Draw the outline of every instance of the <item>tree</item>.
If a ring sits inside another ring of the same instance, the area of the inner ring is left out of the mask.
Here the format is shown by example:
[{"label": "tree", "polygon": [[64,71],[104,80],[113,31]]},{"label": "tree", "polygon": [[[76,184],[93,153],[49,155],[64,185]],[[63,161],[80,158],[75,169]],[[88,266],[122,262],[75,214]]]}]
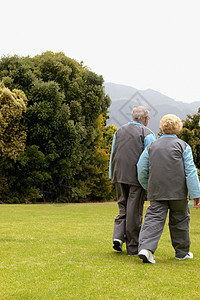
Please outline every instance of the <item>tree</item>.
[{"label": "tree", "polygon": [[22,91],[16,90],[12,91],[5,87],[3,83],[0,83],[0,198],[3,200],[8,199],[11,188],[10,178],[8,170],[9,170],[9,166],[14,164],[19,156],[25,149],[26,137],[27,135],[25,126],[21,122],[23,115],[26,111],[27,99],[25,95]]},{"label": "tree", "polygon": [[7,88],[0,82],[0,150],[1,158],[9,157],[15,161],[17,157],[20,153],[24,151],[26,139],[26,131],[25,127],[21,124],[21,120],[24,112],[26,111],[27,99],[25,95],[22,91],[16,90],[11,91]]},{"label": "tree", "polygon": [[[103,78],[90,71],[80,63],[67,57],[62,53],[54,53],[49,51],[31,58],[14,56],[12,57],[3,57],[0,62],[0,78],[6,86],[12,89],[17,88],[23,90],[28,99],[27,110],[24,116],[23,121],[27,129],[27,138],[25,151],[16,159],[15,169],[18,173],[18,182],[10,167],[10,177],[15,184],[12,191],[15,198],[20,198],[22,202],[30,201],[34,201],[42,195],[42,201],[62,201],[67,202],[72,201],[81,201],[88,195],[95,194],[95,189],[99,190],[102,184],[102,190],[104,187],[104,199],[111,191],[108,183],[106,192],[105,181],[95,182],[93,180],[93,171],[89,172],[87,180],[83,181],[83,174],[84,166],[95,164],[93,157],[99,133],[98,117],[102,115],[104,127],[107,116],[107,110],[110,104],[110,98],[105,94],[103,86]],[[96,158],[99,162],[99,172],[104,173],[105,167],[107,168],[107,158],[103,155],[98,154]],[[102,147],[98,146],[99,154]],[[91,182],[93,181],[92,188],[91,190]],[[99,195],[98,200],[102,200]],[[31,189],[31,193],[27,192]]]},{"label": "tree", "polygon": [[[103,115],[101,114],[96,121],[97,129],[96,133],[97,133],[95,140],[90,148],[87,152],[87,156],[84,157],[82,161],[81,170],[77,175],[77,184],[75,190],[77,194],[77,200],[81,198],[83,202],[84,201],[95,201],[108,200],[112,198],[112,191],[113,187],[109,178],[108,169],[109,163],[110,151],[108,151],[109,146],[107,144],[104,138],[104,132],[105,128]],[[84,191],[80,198],[80,190]]]},{"label": "tree", "polygon": [[106,149],[107,153],[111,153],[113,137],[114,137],[114,133],[116,132],[118,128],[116,126],[112,125],[108,125],[105,127],[103,127],[103,136],[104,146]]},{"label": "tree", "polygon": [[198,169],[200,169],[200,109],[199,107],[198,113],[191,116],[192,115],[187,115],[187,117],[185,121],[183,121],[183,128],[179,135],[179,137],[188,143],[191,147],[193,154],[195,164]]}]

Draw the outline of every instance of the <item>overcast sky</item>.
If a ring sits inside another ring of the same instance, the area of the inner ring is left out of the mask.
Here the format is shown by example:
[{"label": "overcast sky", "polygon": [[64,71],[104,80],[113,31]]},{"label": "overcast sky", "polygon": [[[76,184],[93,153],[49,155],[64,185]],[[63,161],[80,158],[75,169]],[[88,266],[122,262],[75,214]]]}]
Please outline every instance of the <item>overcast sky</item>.
[{"label": "overcast sky", "polygon": [[63,51],[68,57],[73,58],[79,62],[83,61],[91,70],[99,75],[103,75],[105,82],[112,82],[132,86],[140,90],[144,90],[150,88],[158,91],[176,100],[185,102],[200,101],[200,0],[194,0],[71,0],[59,0],[55,1],[47,0],[6,0],[1,2],[1,14],[0,21],[1,35],[0,56],[6,55],[33,56],[48,50],[56,52]]}]

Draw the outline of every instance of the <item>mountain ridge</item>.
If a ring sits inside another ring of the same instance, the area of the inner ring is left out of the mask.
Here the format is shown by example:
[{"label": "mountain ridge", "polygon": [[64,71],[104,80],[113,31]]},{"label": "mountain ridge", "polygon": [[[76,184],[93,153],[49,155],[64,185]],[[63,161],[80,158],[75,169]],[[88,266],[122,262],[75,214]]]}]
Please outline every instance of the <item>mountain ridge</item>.
[{"label": "mountain ridge", "polygon": [[109,108],[109,118],[106,124],[114,125],[120,127],[126,123],[131,120],[131,116],[132,110],[134,106],[143,105],[149,109],[150,113],[150,120],[148,126],[151,129],[157,134],[159,131],[159,124],[161,119],[163,115],[168,114],[175,114],[180,117],[181,120],[185,120],[188,114],[192,115],[198,112],[198,108],[200,107],[200,101],[190,102],[192,103],[186,103],[181,101],[177,101],[159,92],[149,88],[145,90],[140,90],[133,87],[121,84],[116,84],[111,82],[107,82],[104,84],[105,88],[105,93],[109,95],[111,99],[111,105]]}]

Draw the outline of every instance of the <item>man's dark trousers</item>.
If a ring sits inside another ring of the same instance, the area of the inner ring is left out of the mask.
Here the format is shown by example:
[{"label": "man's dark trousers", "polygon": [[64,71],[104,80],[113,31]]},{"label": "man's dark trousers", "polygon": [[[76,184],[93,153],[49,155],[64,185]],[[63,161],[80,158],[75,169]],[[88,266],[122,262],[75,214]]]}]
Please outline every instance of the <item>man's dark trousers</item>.
[{"label": "man's dark trousers", "polygon": [[143,215],[143,208],[145,197],[145,190],[140,186],[131,185],[122,183],[115,183],[115,187],[116,191],[117,201],[119,208],[119,215],[115,219],[113,236],[113,240],[115,239],[119,239],[126,243],[127,253],[129,255],[138,255],[138,243],[139,235],[142,223]]}]

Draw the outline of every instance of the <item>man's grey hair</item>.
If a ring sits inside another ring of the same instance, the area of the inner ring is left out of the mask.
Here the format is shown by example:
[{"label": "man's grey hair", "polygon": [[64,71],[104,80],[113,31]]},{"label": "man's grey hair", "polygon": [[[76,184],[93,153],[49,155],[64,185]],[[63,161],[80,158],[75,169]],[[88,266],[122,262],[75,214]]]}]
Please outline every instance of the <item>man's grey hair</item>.
[{"label": "man's grey hair", "polygon": [[149,110],[144,106],[137,106],[139,107],[134,107],[132,113],[132,119],[135,120],[144,120],[147,116],[148,118],[149,112]]}]

